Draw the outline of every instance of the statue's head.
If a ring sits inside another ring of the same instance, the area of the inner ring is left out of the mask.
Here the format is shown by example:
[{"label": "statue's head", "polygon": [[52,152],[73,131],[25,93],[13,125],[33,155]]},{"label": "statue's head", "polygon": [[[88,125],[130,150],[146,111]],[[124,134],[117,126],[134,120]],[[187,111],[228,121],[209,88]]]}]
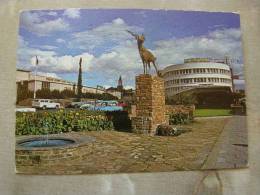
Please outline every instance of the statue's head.
[{"label": "statue's head", "polygon": [[145,41],[145,37],[143,33],[141,36],[141,38],[144,42]]},{"label": "statue's head", "polygon": [[145,40],[145,38],[143,34],[138,36],[138,41],[139,43],[143,43]]}]

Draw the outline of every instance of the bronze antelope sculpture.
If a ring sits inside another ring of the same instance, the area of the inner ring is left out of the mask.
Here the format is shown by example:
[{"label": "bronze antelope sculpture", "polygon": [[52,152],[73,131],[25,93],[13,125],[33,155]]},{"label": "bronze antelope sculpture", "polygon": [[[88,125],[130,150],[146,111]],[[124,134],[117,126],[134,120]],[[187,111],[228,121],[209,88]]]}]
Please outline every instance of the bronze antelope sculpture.
[{"label": "bronze antelope sculpture", "polygon": [[144,74],[147,74],[147,68],[151,69],[150,68],[150,63],[152,63],[155,69],[158,76],[160,76],[157,68],[155,64],[156,58],[150,51],[143,46],[143,44],[145,40],[145,36],[143,34],[141,35],[136,34],[128,30],[126,31],[133,36],[134,36],[137,41],[138,48],[141,59],[143,64],[144,70]]}]

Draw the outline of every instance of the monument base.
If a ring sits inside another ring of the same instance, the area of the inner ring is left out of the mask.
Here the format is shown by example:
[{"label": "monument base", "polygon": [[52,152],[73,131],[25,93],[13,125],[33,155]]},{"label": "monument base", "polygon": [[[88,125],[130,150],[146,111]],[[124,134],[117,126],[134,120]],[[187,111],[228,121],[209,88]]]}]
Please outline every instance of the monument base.
[{"label": "monument base", "polygon": [[160,124],[168,124],[168,120],[166,118],[165,113],[166,115],[165,101],[164,80],[158,76],[154,76],[146,74],[136,76],[136,117],[132,117],[132,126],[133,132],[137,133],[148,134],[155,134],[157,126]]}]

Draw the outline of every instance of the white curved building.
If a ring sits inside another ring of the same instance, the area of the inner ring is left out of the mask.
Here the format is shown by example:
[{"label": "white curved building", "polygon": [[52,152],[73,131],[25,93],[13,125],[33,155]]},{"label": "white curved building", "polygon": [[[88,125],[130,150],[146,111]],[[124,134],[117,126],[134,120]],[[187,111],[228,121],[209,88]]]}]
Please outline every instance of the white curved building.
[{"label": "white curved building", "polygon": [[226,88],[231,91],[233,90],[232,75],[232,70],[228,64],[226,60],[221,60],[205,58],[193,58],[189,59],[185,59],[183,64],[172,65],[168,66],[161,71],[163,77],[165,82],[165,88],[166,96],[169,97],[182,92],[196,88]]}]

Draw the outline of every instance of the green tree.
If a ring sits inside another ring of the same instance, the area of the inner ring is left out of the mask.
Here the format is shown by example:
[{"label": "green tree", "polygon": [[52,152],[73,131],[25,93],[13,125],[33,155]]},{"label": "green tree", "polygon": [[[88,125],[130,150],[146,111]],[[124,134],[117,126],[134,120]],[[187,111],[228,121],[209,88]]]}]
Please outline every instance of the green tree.
[{"label": "green tree", "polygon": [[172,99],[168,100],[167,99],[167,103],[172,104],[179,104],[186,105],[197,104],[197,97],[195,93],[189,93],[185,92],[187,93],[183,92],[185,93],[176,94]]},{"label": "green tree", "polygon": [[82,96],[82,65],[81,67],[82,62],[82,58],[80,58],[79,63],[79,71],[78,76],[77,91],[77,96],[79,100]]}]

